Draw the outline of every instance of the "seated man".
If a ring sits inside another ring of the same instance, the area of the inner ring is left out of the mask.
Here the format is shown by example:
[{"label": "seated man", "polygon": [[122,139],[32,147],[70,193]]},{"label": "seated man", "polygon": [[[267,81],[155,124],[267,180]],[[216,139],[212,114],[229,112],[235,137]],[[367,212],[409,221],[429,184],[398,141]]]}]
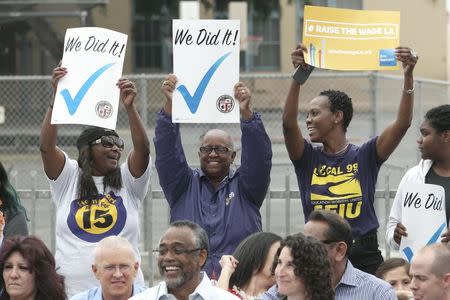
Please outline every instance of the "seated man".
[{"label": "seated man", "polygon": [[139,287],[133,284],[139,265],[131,244],[125,238],[118,236],[110,236],[101,240],[97,245],[94,251],[94,263],[92,266],[92,270],[95,276],[100,282],[100,286],[92,288],[74,296],[69,300],[126,300],[138,293],[145,290],[144,286]]},{"label": "seated man", "polygon": [[441,300],[446,300],[450,299],[450,249],[448,245],[440,244],[440,243],[424,247],[413,257],[410,269],[410,275],[412,279],[410,287],[413,291],[414,299]]},{"label": "seated man", "polygon": [[213,300],[219,299],[224,300],[236,300],[240,299],[228,292],[212,285],[206,273],[201,270],[206,261],[208,254],[208,237],[205,231],[197,224],[187,221],[179,221],[171,223],[169,229],[165,232],[160,240],[159,248],[155,250],[158,254],[158,268],[163,280],[161,283],[131,298],[132,300],[187,299],[195,300],[199,299],[206,300],[210,299]]},{"label": "seated man", "polygon": [[156,153],[155,165],[158,173],[160,183],[170,207],[171,222],[178,220],[188,220],[199,224],[207,233],[209,237],[210,253],[204,269],[211,279],[218,279],[221,270],[219,261],[223,254],[231,254],[242,240],[251,234],[262,230],[260,210],[264,200],[270,181],[271,162],[272,154],[271,142],[259,114],[252,111],[250,105],[251,95],[250,90],[241,83],[235,85],[235,97],[239,103],[241,121],[242,143],[241,166],[235,170],[230,167],[234,161],[236,154],[231,136],[223,130],[215,129],[209,131],[202,137],[198,151],[200,163],[200,169],[191,169],[187,163],[181,141],[180,125],[171,121],[172,105],[172,97],[177,81],[176,75],[170,74],[162,85],[162,90],[165,95],[166,99],[163,109],[157,116],[154,141]]},{"label": "seated man", "polygon": [[[353,241],[351,228],[348,222],[335,212],[323,210],[316,210],[311,212],[309,219],[304,228],[304,235],[316,238],[326,245],[331,263],[332,275],[332,283],[335,288],[335,300],[359,299],[370,300],[397,300],[395,292],[390,284],[370,274],[355,268],[348,259]],[[276,286],[272,286],[261,298],[263,300],[274,300],[283,299],[277,292]]]}]

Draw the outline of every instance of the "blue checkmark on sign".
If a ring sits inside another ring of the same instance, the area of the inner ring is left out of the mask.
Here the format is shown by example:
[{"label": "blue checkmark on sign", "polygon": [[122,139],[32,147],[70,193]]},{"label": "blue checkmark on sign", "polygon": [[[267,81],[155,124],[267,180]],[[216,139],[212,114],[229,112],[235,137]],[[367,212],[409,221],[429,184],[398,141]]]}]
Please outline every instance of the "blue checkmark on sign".
[{"label": "blue checkmark on sign", "polygon": [[63,97],[67,106],[70,115],[73,115],[77,110],[81,102],[86,94],[90,88],[101,74],[103,73],[109,68],[116,63],[107,64],[99,69],[90,76],[82,86],[77,93],[73,99],[70,93],[67,89],[62,90],[60,93]]},{"label": "blue checkmark on sign", "polygon": [[202,79],[199,84],[193,95],[190,94],[185,85],[180,85],[177,89],[182,95],[189,108],[190,112],[194,114],[197,110],[206,88],[215,72],[223,61],[232,53],[230,52],[221,57],[211,66]]},{"label": "blue checkmark on sign", "polygon": [[[446,227],[446,223],[443,223],[435,232],[431,237],[427,243],[426,245],[428,245],[436,243],[442,232]],[[410,261],[411,263],[412,257],[415,255],[410,247],[406,247],[401,251],[403,251],[409,263]]]}]

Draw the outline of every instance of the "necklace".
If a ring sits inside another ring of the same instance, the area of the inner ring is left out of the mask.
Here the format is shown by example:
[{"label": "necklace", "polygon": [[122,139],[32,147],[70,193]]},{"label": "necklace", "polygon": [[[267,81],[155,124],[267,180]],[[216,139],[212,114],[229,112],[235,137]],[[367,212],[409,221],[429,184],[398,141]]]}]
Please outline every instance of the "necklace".
[{"label": "necklace", "polygon": [[331,155],[339,155],[345,152],[347,149],[349,145],[348,142],[342,149],[336,152],[331,152],[333,153],[326,152],[324,151],[324,147],[321,148],[323,149],[321,149],[323,153]]},{"label": "necklace", "polygon": [[250,296],[248,295],[242,290],[236,286],[233,286],[232,291],[238,295],[239,297],[240,298],[244,300],[256,300],[260,299],[260,295],[258,296]]}]

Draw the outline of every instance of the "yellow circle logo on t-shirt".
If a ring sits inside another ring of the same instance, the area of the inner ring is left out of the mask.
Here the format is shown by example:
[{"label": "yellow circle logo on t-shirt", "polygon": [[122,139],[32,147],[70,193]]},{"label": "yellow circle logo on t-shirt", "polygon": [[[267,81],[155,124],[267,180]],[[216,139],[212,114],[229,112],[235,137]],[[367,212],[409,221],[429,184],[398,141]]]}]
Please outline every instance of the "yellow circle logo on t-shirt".
[{"label": "yellow circle logo on t-shirt", "polygon": [[119,234],[125,225],[126,219],[126,210],[123,204],[123,200],[120,196],[116,196],[113,192],[106,193],[108,194],[100,195],[97,199],[85,200],[74,200],[71,204],[71,211],[68,216],[67,221],[69,228],[75,235],[83,240],[90,242],[97,242],[107,236]]}]

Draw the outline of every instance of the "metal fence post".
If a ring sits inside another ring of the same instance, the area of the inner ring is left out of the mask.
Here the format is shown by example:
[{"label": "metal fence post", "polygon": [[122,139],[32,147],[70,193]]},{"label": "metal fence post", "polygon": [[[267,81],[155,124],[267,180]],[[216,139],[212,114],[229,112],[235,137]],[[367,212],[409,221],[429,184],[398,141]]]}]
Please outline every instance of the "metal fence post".
[{"label": "metal fence post", "polygon": [[371,113],[372,125],[370,135],[371,137],[376,136],[376,135],[378,131],[380,112],[380,107],[377,90],[378,88],[378,73],[376,72],[371,72],[369,75],[369,81],[370,83],[369,88],[369,92],[371,100]]},{"label": "metal fence post", "polygon": [[37,201],[36,192],[36,173],[38,173],[34,170],[32,171],[30,171],[30,173],[32,180],[31,200],[31,205],[32,209],[31,210],[31,225],[32,223],[31,233],[32,235],[36,235],[36,221],[35,223],[36,217],[36,199]]},{"label": "metal fence post", "polygon": [[290,179],[290,175],[288,172],[285,177],[285,198],[286,196],[285,218],[286,236],[290,234],[290,223],[291,201]]},{"label": "metal fence post", "polygon": [[264,231],[269,232],[271,227],[270,217],[271,203],[271,190],[269,186],[265,201],[266,202],[265,207],[266,209],[265,214]]},{"label": "metal fence post", "polygon": [[147,88],[146,79],[143,77],[139,79],[140,95],[139,99],[140,103],[139,104],[140,109],[139,113],[145,128],[147,128],[148,124],[148,112],[147,105],[148,107],[147,96],[147,92],[148,92]]},{"label": "metal fence post", "polygon": [[[386,226],[388,222],[390,213],[391,206],[390,201],[390,186],[389,182],[390,176],[390,172],[388,171],[387,170],[385,178],[384,197],[385,202],[384,205],[384,214]],[[385,255],[386,259],[389,259],[391,254],[389,242],[387,241],[386,240],[385,249]],[[385,238],[385,235],[383,235],[383,238]],[[386,227],[385,230],[386,232]]]}]

